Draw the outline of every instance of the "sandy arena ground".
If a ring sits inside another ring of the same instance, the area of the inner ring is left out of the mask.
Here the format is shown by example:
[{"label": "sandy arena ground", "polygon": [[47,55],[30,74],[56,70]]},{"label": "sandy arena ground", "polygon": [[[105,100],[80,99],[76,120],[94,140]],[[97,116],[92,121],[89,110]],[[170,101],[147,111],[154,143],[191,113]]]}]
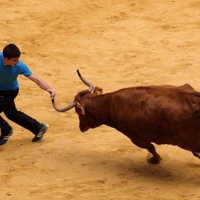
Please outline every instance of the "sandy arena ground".
[{"label": "sandy arena ground", "polygon": [[[0,32],[0,46],[1,50],[7,43],[14,43],[18,45],[23,53],[21,58],[31,69],[33,73],[47,81],[57,92],[56,101],[62,108],[72,101],[75,94],[79,91],[87,88],[79,79],[76,73],[76,69],[80,69],[82,75],[95,85],[103,88],[105,93],[125,87],[158,84],[165,84],[180,85],[189,82],[196,90],[200,90],[200,2],[196,0],[94,0],[50,0],[46,1],[36,0],[32,1],[22,0],[0,0],[1,13]],[[19,77],[20,85],[20,94],[16,100],[19,109],[32,116],[42,122],[48,123],[50,127],[42,142],[35,144],[31,142],[32,134],[21,127],[9,121],[14,128],[14,134],[5,146],[0,147],[1,162],[0,179],[0,199],[9,200],[123,200],[200,200],[200,161],[189,152],[174,146],[164,145],[156,147],[163,159],[159,165],[151,165],[146,162],[148,152],[133,145],[128,138],[110,127],[102,126],[82,134],[78,127],[78,119],[74,109],[66,113],[58,113],[53,108],[48,94],[40,89],[32,82],[22,76]]]}]

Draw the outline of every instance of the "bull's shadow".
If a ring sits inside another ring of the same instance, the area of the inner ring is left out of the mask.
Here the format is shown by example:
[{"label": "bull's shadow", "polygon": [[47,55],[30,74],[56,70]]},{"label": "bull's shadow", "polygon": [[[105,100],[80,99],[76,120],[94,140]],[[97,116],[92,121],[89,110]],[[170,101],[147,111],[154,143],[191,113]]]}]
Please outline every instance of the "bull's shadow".
[{"label": "bull's shadow", "polygon": [[[147,162],[148,153],[143,150],[139,151],[138,153],[134,153],[134,146],[133,148],[133,152],[128,151],[124,154],[116,150],[114,151],[98,151],[94,149],[81,149],[81,145],[77,147],[74,147],[77,157],[83,157],[82,153],[84,152],[84,159],[82,158],[84,166],[88,166],[89,169],[95,166],[95,171],[104,174],[110,174],[111,177],[116,176],[130,180],[134,181],[136,179],[142,182],[147,179],[151,179],[152,183],[161,183],[170,184],[173,182],[179,182],[179,184],[200,185],[200,160],[196,159],[189,151],[182,154],[188,153],[191,157],[186,162],[184,158],[176,160],[172,154],[163,155],[163,160],[157,165],[152,165]],[[70,148],[71,153],[73,154],[73,149]],[[78,151],[81,155],[77,155]]]}]

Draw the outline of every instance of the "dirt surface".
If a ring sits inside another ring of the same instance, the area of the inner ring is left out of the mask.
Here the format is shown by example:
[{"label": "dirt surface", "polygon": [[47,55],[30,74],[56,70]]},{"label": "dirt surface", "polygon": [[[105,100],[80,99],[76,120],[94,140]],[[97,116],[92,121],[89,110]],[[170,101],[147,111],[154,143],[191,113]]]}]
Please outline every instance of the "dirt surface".
[{"label": "dirt surface", "polygon": [[[1,9],[0,34],[0,49],[9,43],[16,43],[23,52],[21,59],[30,67],[33,73],[47,81],[57,92],[56,100],[61,107],[66,105],[72,101],[75,94],[86,87],[79,79],[75,71],[79,68],[83,76],[95,85],[103,88],[104,93],[131,86],[168,84],[179,85],[189,82],[195,89],[200,91],[200,11],[200,4],[198,0],[111,0],[107,1],[103,0],[55,0],[42,1],[38,0],[31,1],[21,0],[0,0]],[[163,159],[159,165],[151,165],[146,162],[148,152],[133,145],[128,138],[111,128],[104,126],[83,133],[79,132],[77,116],[73,109],[67,113],[58,113],[52,107],[48,94],[23,76],[19,77],[20,85],[20,93],[16,101],[19,110],[21,110],[42,122],[48,123],[50,127],[42,142],[35,144],[31,142],[33,135],[28,131],[9,121],[14,129],[14,134],[5,146],[0,147],[1,162],[0,181],[0,199],[9,200],[86,200],[146,200],[195,200],[200,199],[200,161],[189,152],[174,146],[164,145],[156,147]]]}]

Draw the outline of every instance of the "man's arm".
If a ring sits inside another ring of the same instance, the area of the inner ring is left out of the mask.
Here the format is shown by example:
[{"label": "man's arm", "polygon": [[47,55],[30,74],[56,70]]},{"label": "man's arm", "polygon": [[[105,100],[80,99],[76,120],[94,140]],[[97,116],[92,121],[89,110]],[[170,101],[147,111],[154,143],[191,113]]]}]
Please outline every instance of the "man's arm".
[{"label": "man's arm", "polygon": [[26,78],[28,78],[32,81],[36,83],[40,88],[50,93],[50,98],[53,99],[54,98],[56,93],[55,92],[52,88],[51,90],[51,87],[43,80],[39,78],[32,74],[33,75],[31,75],[28,77]]}]

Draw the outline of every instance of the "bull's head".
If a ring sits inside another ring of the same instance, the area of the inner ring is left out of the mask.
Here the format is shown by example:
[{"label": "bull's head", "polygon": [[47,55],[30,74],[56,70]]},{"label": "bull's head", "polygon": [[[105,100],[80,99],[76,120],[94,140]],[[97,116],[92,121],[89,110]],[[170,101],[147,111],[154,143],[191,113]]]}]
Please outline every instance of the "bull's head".
[{"label": "bull's head", "polygon": [[55,110],[59,112],[65,112],[73,108],[74,107],[76,108],[76,112],[80,115],[85,115],[85,112],[84,107],[81,103],[81,99],[83,99],[83,97],[94,96],[96,96],[102,94],[102,89],[97,87],[95,87],[89,82],[84,78],[82,76],[79,71],[78,69],[77,72],[77,73],[79,77],[85,85],[86,84],[89,88],[90,89],[79,92],[76,96],[75,95],[74,101],[65,107],[63,108],[59,108],[56,103],[54,99],[52,99],[52,103]]}]

